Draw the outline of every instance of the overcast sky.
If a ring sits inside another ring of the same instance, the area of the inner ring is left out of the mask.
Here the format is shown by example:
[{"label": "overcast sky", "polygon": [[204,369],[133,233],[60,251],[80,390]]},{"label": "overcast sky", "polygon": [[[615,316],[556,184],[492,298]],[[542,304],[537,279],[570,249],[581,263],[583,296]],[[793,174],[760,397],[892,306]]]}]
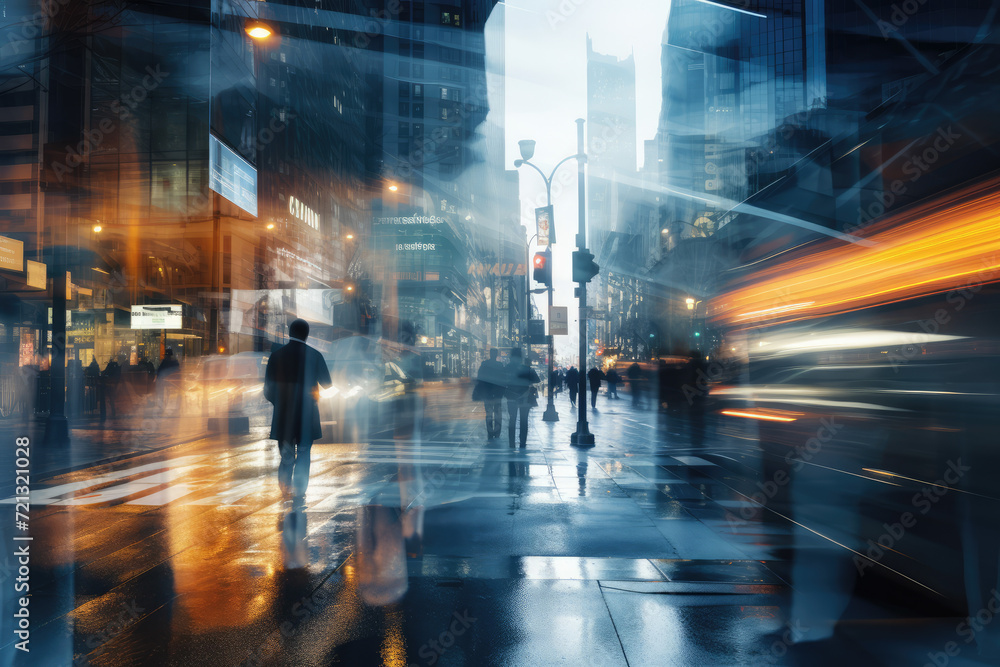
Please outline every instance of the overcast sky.
[{"label": "overcast sky", "polygon": [[[508,0],[506,15],[506,163],[510,169],[519,155],[519,139],[537,140],[533,161],[548,174],[558,161],[577,152],[575,118],[587,118],[586,37],[589,32],[595,51],[623,58],[634,52],[636,65],[637,159],[641,161],[643,141],[654,137],[661,103],[661,45],[670,0]],[[570,336],[556,336],[556,356],[576,355],[578,321],[571,277],[571,259],[578,222],[575,160],[562,165],[569,187],[553,189],[554,218],[559,241],[554,247],[554,304],[569,306]],[[522,166],[520,180],[522,222],[534,233],[534,207],[545,203],[545,186],[539,173]],[[543,293],[535,301],[546,311]]]}]

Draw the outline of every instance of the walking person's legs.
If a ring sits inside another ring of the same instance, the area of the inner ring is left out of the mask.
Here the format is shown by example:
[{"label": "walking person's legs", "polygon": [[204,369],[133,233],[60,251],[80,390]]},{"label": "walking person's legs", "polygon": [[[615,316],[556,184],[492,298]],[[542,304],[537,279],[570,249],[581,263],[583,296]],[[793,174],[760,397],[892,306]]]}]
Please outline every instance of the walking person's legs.
[{"label": "walking person's legs", "polygon": [[593,387],[591,387],[590,397],[591,399],[591,404],[592,408],[596,408],[597,391],[598,390]]},{"label": "walking person's legs", "polygon": [[528,414],[529,408],[525,407],[520,407],[520,421],[519,425],[520,447],[523,448],[526,446],[526,442],[528,427]]},{"label": "walking person's legs", "polygon": [[287,498],[292,494],[292,483],[293,469],[295,461],[295,445],[289,442],[279,442],[278,445],[280,457],[280,461],[278,469],[278,478],[279,488],[283,496]]},{"label": "walking person's legs", "polygon": [[292,473],[292,494],[297,497],[304,497],[308,486],[311,461],[311,441],[297,444]]},{"label": "walking person's legs", "polygon": [[499,437],[502,429],[502,399],[498,398],[491,401],[491,409],[493,413],[493,424],[492,437]]},{"label": "walking person's legs", "polygon": [[515,445],[515,427],[517,420],[518,408],[515,402],[508,400],[507,402],[508,416],[508,431],[509,445],[514,448]]},{"label": "walking person's legs", "polygon": [[492,403],[493,403],[492,399],[487,399],[483,401],[484,408],[487,437],[490,438],[494,437],[495,421],[495,416]]},{"label": "walking person's legs", "polygon": [[571,404],[575,407],[578,390],[576,387],[571,386],[569,389],[570,400]]}]

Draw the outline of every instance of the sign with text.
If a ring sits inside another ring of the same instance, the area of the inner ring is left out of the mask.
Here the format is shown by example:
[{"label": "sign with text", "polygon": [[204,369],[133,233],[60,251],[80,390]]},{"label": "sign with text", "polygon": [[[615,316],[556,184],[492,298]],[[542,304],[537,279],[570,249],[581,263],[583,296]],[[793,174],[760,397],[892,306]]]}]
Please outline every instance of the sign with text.
[{"label": "sign with text", "polygon": [[567,307],[561,306],[551,306],[549,312],[549,331],[550,335],[568,335],[568,311]]},{"label": "sign with text", "polygon": [[541,207],[535,209],[537,240],[538,246],[547,246],[556,242],[553,224],[553,205]]},{"label": "sign with text", "polygon": [[10,271],[15,271],[20,272],[24,271],[23,242],[8,237],[0,236],[0,269]]},{"label": "sign with text", "polygon": [[131,329],[179,329],[183,328],[182,305],[133,305],[131,311]]},{"label": "sign with text", "polygon": [[210,172],[209,187],[216,192],[253,216],[257,216],[257,172],[254,167],[210,133]]}]

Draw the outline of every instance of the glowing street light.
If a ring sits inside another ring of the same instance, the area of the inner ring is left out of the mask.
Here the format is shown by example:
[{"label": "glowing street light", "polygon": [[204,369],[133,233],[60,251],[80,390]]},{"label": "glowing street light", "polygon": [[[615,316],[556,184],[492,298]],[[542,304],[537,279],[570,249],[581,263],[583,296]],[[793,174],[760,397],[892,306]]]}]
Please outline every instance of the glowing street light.
[{"label": "glowing street light", "polygon": [[264,24],[259,22],[252,22],[247,24],[245,31],[251,38],[260,40],[268,37],[272,34],[272,30]]},{"label": "glowing street light", "polygon": [[354,235],[352,234],[347,234],[346,237],[348,240],[352,240],[354,239]]},{"label": "glowing street light", "polygon": [[275,226],[274,223],[268,223],[266,227],[269,230],[273,230]]},{"label": "glowing street light", "polygon": [[98,224],[93,227],[93,232],[98,233],[100,233],[102,230],[103,229],[101,225]]},{"label": "glowing street light", "polygon": [[388,186],[388,189],[393,192],[399,191],[398,190],[398,186],[394,184],[392,184]]},{"label": "glowing street light", "polygon": [[687,309],[692,310],[694,309],[695,305],[695,300],[692,298],[687,298],[686,301]]}]

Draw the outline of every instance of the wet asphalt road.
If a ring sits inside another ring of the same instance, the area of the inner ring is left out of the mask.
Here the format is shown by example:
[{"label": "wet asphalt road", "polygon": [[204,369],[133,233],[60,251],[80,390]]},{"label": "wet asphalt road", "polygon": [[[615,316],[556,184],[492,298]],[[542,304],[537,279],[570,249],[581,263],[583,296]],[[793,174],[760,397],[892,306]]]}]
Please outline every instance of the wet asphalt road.
[{"label": "wet asphalt road", "polygon": [[[455,400],[447,385],[425,390],[425,423],[421,440],[314,445],[310,488],[303,508],[282,504],[276,485],[277,451],[268,439],[215,436],[132,458],[35,481],[33,489],[31,582],[32,654],[13,652],[10,632],[4,634],[0,664],[65,665],[328,665],[667,665],[790,664],[800,659],[780,637],[790,618],[790,555],[810,547],[787,521],[733,520],[753,484],[734,462],[746,456],[749,432],[708,419],[703,430],[682,415],[668,418],[602,397],[591,424],[598,446],[581,452],[567,445],[576,422],[563,395],[556,400],[562,421],[544,425],[535,409],[525,451],[485,437],[481,407]],[[932,650],[949,639],[949,622],[887,609],[862,596],[851,602],[849,629],[835,641],[863,664],[901,664],[898,641],[921,642]],[[907,648],[905,664],[922,664],[920,648]],[[5,609],[11,604],[9,584],[3,586]]]}]

